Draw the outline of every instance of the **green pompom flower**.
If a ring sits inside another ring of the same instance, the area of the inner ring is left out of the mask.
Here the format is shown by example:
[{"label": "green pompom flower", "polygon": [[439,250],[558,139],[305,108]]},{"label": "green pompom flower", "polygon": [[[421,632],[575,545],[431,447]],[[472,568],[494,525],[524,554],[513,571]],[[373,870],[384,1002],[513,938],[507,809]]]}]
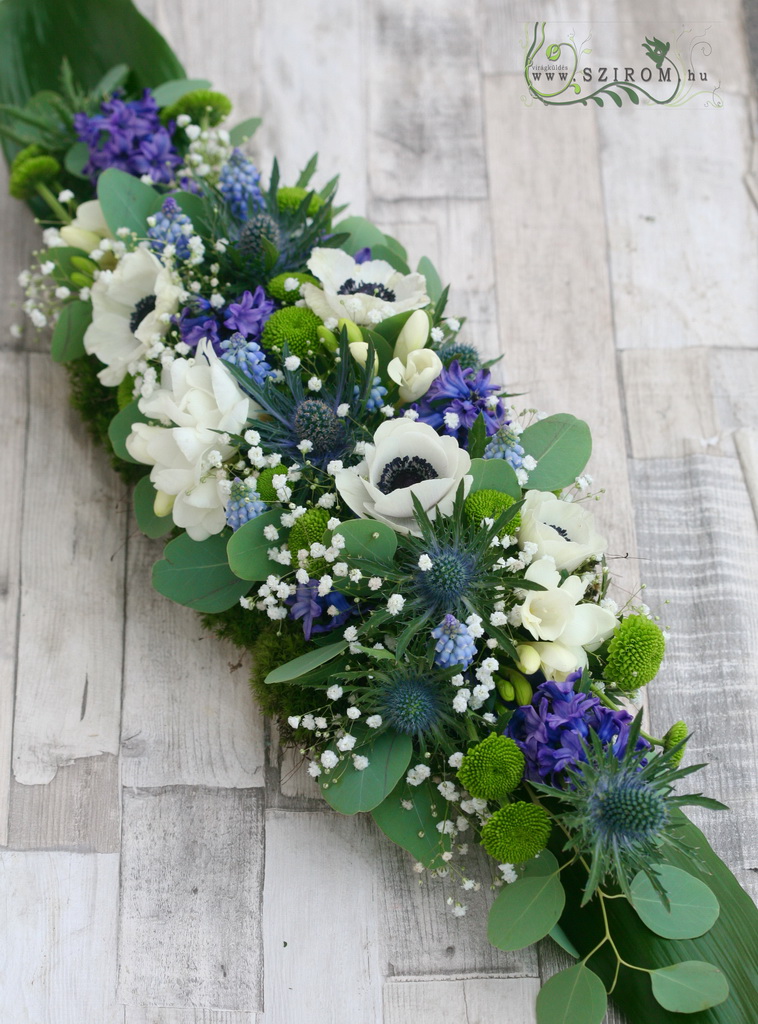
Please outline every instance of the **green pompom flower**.
[{"label": "green pompom flower", "polygon": [[[666,733],[663,738],[663,748],[665,752],[671,750],[688,737],[688,728],[685,722],[681,720],[673,724]],[[676,753],[671,757],[671,764],[675,766],[679,765],[687,748],[685,742]]]},{"label": "green pompom flower", "polygon": [[551,821],[548,812],[540,805],[523,801],[509,804],[495,812],[483,827],[481,834],[481,842],[488,854],[500,863],[519,864],[530,860],[546,847],[551,829]]},{"label": "green pompom flower", "polygon": [[28,147],[17,155],[12,166],[9,183],[9,192],[15,198],[23,200],[31,198],[41,187],[46,185],[57,177],[61,170],[61,165],[53,156],[30,154],[29,150],[39,147]]},{"label": "green pompom flower", "polygon": [[311,544],[320,542],[326,528],[330,516],[327,510],[320,508],[311,508],[295,521],[290,533],[288,543],[290,551],[296,556],[298,551],[304,549],[309,551]]},{"label": "green pompom flower", "polygon": [[[271,279],[265,286],[266,290],[270,297],[283,305],[291,305],[300,299],[300,286],[304,283],[319,284],[318,280],[310,274],[296,271],[282,273]],[[289,290],[285,287],[285,283],[294,279],[298,286]]]},{"label": "green pompom flower", "polygon": [[[470,494],[466,499],[464,510],[468,521],[473,525],[478,526],[484,518],[496,519],[516,501],[512,496],[492,489],[483,489]],[[510,535],[514,534],[521,524],[520,513],[517,513],[508,523],[504,532]]]},{"label": "green pompom flower", "polygon": [[256,481],[256,489],[261,499],[268,502],[276,502],[278,498],[272,482],[275,475],[281,475],[287,472],[281,465],[276,467],[268,467],[261,471]]},{"label": "green pompom flower", "polygon": [[607,661],[603,673],[605,681],[618,685],[624,691],[634,691],[650,682],[658,672],[665,649],[665,642],[662,632],[658,626],[644,615],[636,614],[623,619],[609,644]]},{"label": "green pompom flower", "polygon": [[516,788],[523,775],[525,764],[525,757],[513,739],[493,733],[469,751],[464,757],[457,774],[462,784],[473,797],[486,800],[502,800]]},{"label": "green pompom flower", "polygon": [[232,108],[232,103],[227,96],[219,92],[209,90],[199,89],[187,93],[172,104],[162,109],[160,115],[161,121],[165,124],[183,114],[189,116],[193,123],[205,126],[216,126],[228,116]]},{"label": "green pompom flower", "polygon": [[317,328],[322,327],[322,321],[310,310],[304,307],[290,306],[275,312],[268,320],[263,330],[261,339],[263,347],[268,351],[281,354],[284,344],[288,345],[290,354],[303,359],[315,353],[321,346]]},{"label": "green pompom flower", "polygon": [[[307,189],[297,186],[291,187],[283,187],[278,189],[276,197],[278,206],[281,211],[285,213],[294,214],[303,202],[309,193]],[[321,208],[325,204],[322,198],[313,192],[307,210],[307,215],[312,218]]]}]

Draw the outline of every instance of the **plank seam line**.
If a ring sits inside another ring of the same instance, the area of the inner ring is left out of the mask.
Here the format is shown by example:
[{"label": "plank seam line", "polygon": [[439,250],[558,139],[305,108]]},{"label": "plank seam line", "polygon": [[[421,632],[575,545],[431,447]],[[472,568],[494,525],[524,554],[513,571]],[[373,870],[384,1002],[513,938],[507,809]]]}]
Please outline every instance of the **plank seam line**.
[{"label": "plank seam line", "polygon": [[412,975],[395,975],[384,979],[384,984],[400,984],[432,982],[462,982],[483,980],[488,981],[498,981],[539,980],[539,974],[524,972],[497,972],[493,973],[481,972],[474,972],[470,973],[438,974]]}]

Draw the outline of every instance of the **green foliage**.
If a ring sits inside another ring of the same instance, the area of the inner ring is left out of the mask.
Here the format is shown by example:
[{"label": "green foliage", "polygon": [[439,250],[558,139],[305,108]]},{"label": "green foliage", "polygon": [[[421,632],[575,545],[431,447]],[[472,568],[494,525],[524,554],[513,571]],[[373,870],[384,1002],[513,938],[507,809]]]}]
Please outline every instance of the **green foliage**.
[{"label": "green foliage", "polygon": [[551,854],[545,851],[533,865],[533,873],[504,886],[491,908],[488,920],[488,938],[491,944],[505,951],[520,949],[532,944],[547,935],[560,918],[565,902],[565,895],[557,870],[557,864]]},{"label": "green foliage", "polygon": [[175,103],[185,95],[200,90],[209,89],[211,84],[209,80],[181,78],[164,82],[153,91],[154,98],[159,107],[165,108]]},{"label": "green foliage", "polygon": [[546,491],[558,490],[571,485],[584,469],[591,454],[592,446],[590,430],[586,423],[568,414],[556,414],[539,421],[526,428],[520,436],[519,440],[526,454],[536,458],[538,465],[529,473],[529,488]]},{"label": "green foliage", "polygon": [[301,685],[307,685],[307,677],[345,651],[348,645],[346,641],[338,641],[321,647],[309,647],[307,651],[292,661],[284,662],[280,661],[277,665],[268,675],[265,680],[267,684],[277,684],[287,682],[299,681]]},{"label": "green foliage", "polygon": [[153,540],[164,536],[174,528],[173,520],[170,514],[165,516],[157,516],[154,511],[154,503],[156,492],[148,475],[141,478],[136,484],[133,495],[133,505],[138,527],[143,534]]},{"label": "green foliage", "polygon": [[597,975],[583,964],[578,964],[551,977],[542,987],[538,995],[536,1004],[537,1024],[602,1024],[607,1008],[607,999],[605,987]]},{"label": "green foliage", "polygon": [[[427,780],[416,786],[410,786],[403,778],[399,783],[384,801],[372,810],[372,817],[381,830],[395,843],[410,853],[417,860],[429,868],[440,868],[444,866],[440,855],[451,848],[451,836],[440,834],[435,826],[445,818],[449,806],[439,793],[433,783]],[[404,807],[403,802],[412,804],[410,808]]]},{"label": "green foliage", "polygon": [[83,341],[84,334],[91,321],[92,315],[92,304],[88,301],[75,300],[65,303],[62,309],[54,330],[51,345],[51,355],[54,361],[61,363],[66,363],[82,357],[85,353]]},{"label": "green foliage", "polygon": [[154,588],[172,601],[203,612],[220,612],[236,604],[249,591],[249,583],[236,577],[229,568],[226,555],[226,545],[228,530],[202,541],[193,541],[186,532],[168,543],[164,551],[164,557],[154,565],[152,577]]},{"label": "green foliage", "polygon": [[228,562],[232,572],[242,579],[254,581],[266,580],[267,576],[280,570],[279,564],[271,561],[267,553],[272,543],[265,538],[264,529],[270,524],[281,530],[281,510],[272,510],[248,521],[231,535],[227,548]]},{"label": "green foliage", "polygon": [[322,795],[332,808],[343,814],[351,814],[373,810],[381,804],[395,787],[407,769],[413,752],[413,743],[410,736],[387,730],[376,736],[372,736],[354,748],[351,754],[368,758],[369,766],[360,771],[355,768],[350,754],[344,756],[344,760],[328,774],[325,772],[318,778]]},{"label": "green foliage", "polygon": [[502,459],[487,459],[477,458],[472,460],[470,472],[473,479],[470,494],[482,490],[493,490],[508,494],[516,500],[521,499],[522,493],[515,472],[508,462]]},{"label": "green foliage", "polygon": [[432,303],[436,303],[442,294],[443,288],[439,274],[429,258],[425,256],[420,259],[416,270],[425,277],[426,283],[426,291]]},{"label": "green foliage", "polygon": [[310,194],[310,199],[307,206],[307,216],[312,217],[320,210],[324,203],[320,196],[315,193],[309,193],[306,188],[294,186],[279,188],[277,192],[277,204],[282,212],[295,213]]},{"label": "green foliage", "polygon": [[349,562],[354,561],[359,565],[361,559],[367,559],[374,563],[390,566],[393,561],[398,541],[398,535],[392,528],[377,520],[353,519],[342,523],[333,532],[342,536],[346,542],[340,556]]},{"label": "green foliage", "polygon": [[665,903],[644,872],[638,873],[632,881],[630,888],[630,900],[641,919],[656,934],[669,938],[694,938],[707,932],[717,920],[720,910],[718,900],[706,884],[687,872],[667,864],[654,865],[666,895]]},{"label": "green foliage", "polygon": [[286,721],[289,716],[302,714],[313,709],[313,689],[284,684],[269,684],[265,682],[267,676],[281,664],[294,660],[306,652],[308,648],[300,624],[287,621],[273,623],[265,618],[261,627],[261,616],[241,609],[230,610],[210,624],[218,634],[247,649],[252,649],[252,663],[251,688],[263,713],[280,720],[280,728],[287,729]]},{"label": "green foliage", "polygon": [[126,227],[140,238],[146,237],[147,228],[146,219],[160,208],[163,197],[154,189],[133,176],[114,168],[109,168],[100,175],[97,184],[97,193],[104,217],[111,231],[115,235],[119,228]]},{"label": "green foliage", "polygon": [[720,970],[713,965],[702,961],[686,961],[651,972],[651,981],[653,994],[662,1007],[677,1013],[693,1013],[711,1008],[724,1002],[729,997],[729,983]]},{"label": "green foliage", "polygon": [[126,448],[126,440],[130,436],[133,423],[147,423],[147,418],[139,409],[138,400],[134,399],[117,412],[108,427],[108,437],[111,448],[118,457],[126,462],[136,463]]}]

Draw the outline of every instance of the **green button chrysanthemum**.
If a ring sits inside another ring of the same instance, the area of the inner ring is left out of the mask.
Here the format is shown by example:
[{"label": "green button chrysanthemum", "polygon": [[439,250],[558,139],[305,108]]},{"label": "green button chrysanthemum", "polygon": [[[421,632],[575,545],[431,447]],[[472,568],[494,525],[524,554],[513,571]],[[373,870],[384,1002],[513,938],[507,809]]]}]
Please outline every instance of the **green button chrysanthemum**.
[{"label": "green button chrysanthemum", "polygon": [[665,642],[662,632],[658,626],[644,615],[636,614],[623,619],[609,645],[608,656],[603,675],[607,682],[616,683],[622,690],[633,691],[650,682],[658,672],[664,654]]},{"label": "green button chrysanthemum", "polygon": [[36,155],[36,147],[30,146],[20,152],[12,165],[9,183],[9,192],[15,198],[24,200],[30,198],[40,186],[44,186],[56,178],[61,170],[60,164],[54,157],[47,155]]},{"label": "green button chrysanthemum", "polygon": [[514,740],[504,736],[492,733],[469,751],[464,757],[457,774],[462,784],[473,797],[486,800],[502,800],[515,789],[523,775],[525,764],[524,756]]},{"label": "green button chrysanthemum", "polygon": [[[296,271],[282,273],[271,279],[266,285],[266,290],[270,297],[283,305],[291,305],[300,299],[300,286],[304,283],[319,284],[318,280],[310,274]],[[298,283],[295,288],[287,289],[284,283],[294,280]]]},{"label": "green button chrysanthemum", "polygon": [[[276,196],[277,204],[280,210],[287,213],[295,213],[298,209],[309,193],[305,188],[294,186],[279,188]],[[307,215],[312,218],[323,205],[324,201],[321,197],[314,193],[311,197],[307,210]]]},{"label": "green button chrysanthemum", "polygon": [[488,854],[500,863],[517,864],[528,861],[546,847],[551,829],[550,817],[547,811],[539,805],[522,801],[509,804],[494,813],[484,826],[481,833],[481,842]]},{"label": "green button chrysanthemum", "polygon": [[[500,514],[514,504],[515,499],[510,495],[491,489],[483,489],[470,494],[466,499],[464,509],[468,521],[474,525],[478,526],[484,518],[497,519]],[[518,513],[507,524],[506,531],[510,536],[520,527],[520,513]]]},{"label": "green button chrysanthemum", "polygon": [[[298,551],[304,549],[309,551],[311,544],[321,541],[330,515],[327,510],[320,508],[313,508],[297,519],[291,530],[288,540],[289,548],[295,560]],[[315,559],[309,557],[306,561],[304,566],[311,577],[319,576],[326,571],[327,564],[323,558]]]},{"label": "green button chrysanthemum", "polygon": [[261,472],[258,477],[256,483],[256,489],[261,499],[268,502],[274,502],[278,500],[272,481],[275,475],[279,475],[286,474],[286,470],[281,466],[275,467],[268,467]]},{"label": "green button chrysanthemum", "polygon": [[183,114],[189,116],[193,123],[213,126],[217,125],[228,116],[232,108],[231,101],[226,95],[216,91],[198,89],[185,94],[172,104],[162,109],[160,115],[161,121],[165,124]]},{"label": "green button chrysanthemum", "polygon": [[[689,730],[685,722],[681,720],[672,725],[663,737],[663,745],[664,751],[668,751],[687,738]],[[678,765],[681,761],[686,748],[686,743],[673,756],[671,762],[674,766]]]},{"label": "green button chrysanthemum", "polygon": [[286,342],[290,353],[302,359],[312,354],[320,348],[318,328],[322,326],[322,321],[310,310],[304,307],[290,306],[275,312],[268,320],[263,330],[261,339],[264,349],[280,354]]}]

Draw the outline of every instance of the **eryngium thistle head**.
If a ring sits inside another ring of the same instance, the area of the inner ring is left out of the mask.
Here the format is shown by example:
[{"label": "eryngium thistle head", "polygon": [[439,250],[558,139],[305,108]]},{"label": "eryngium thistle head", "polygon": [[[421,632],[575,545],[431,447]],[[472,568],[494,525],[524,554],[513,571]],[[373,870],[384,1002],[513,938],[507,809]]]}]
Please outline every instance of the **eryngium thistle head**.
[{"label": "eryngium thistle head", "polygon": [[477,370],[481,367],[481,358],[475,346],[457,341],[451,341],[441,346],[438,350],[438,354],[445,367],[449,367],[455,359],[463,369],[469,368]]},{"label": "eryngium thistle head", "polygon": [[519,801],[505,806],[495,812],[482,828],[481,843],[487,853],[499,862],[511,864],[519,864],[530,860],[546,847],[551,832],[551,822],[550,815],[541,805],[529,802]]},{"label": "eryngium thistle head", "polygon": [[242,230],[237,245],[238,250],[247,263],[257,266],[264,266],[266,255],[264,239],[278,250],[281,248],[281,238],[278,224],[270,214],[262,211],[253,215],[246,223]]},{"label": "eryngium thistle head", "polygon": [[607,661],[603,673],[605,681],[618,685],[624,691],[634,691],[650,682],[658,672],[665,649],[665,642],[662,632],[658,626],[644,615],[636,614],[625,617],[621,622],[609,645]]},{"label": "eryngium thistle head", "polygon": [[486,800],[502,800],[516,788],[524,773],[525,759],[516,742],[507,737],[492,733],[465,754],[457,774],[462,784],[473,797]]},{"label": "eryngium thistle head", "polygon": [[295,432],[300,439],[310,441],[313,446],[311,450],[316,456],[322,456],[342,445],[345,437],[345,427],[343,422],[327,402],[317,398],[307,398],[302,401],[297,408],[294,419]]},{"label": "eryngium thistle head", "polygon": [[432,554],[432,569],[425,571],[419,571],[416,575],[416,581],[419,591],[423,596],[431,609],[449,610],[456,608],[467,593],[476,573],[476,565],[474,557],[465,550],[459,551],[452,547]]},{"label": "eryngium thistle head", "polygon": [[428,733],[439,723],[444,704],[440,689],[432,680],[413,675],[409,676],[400,675],[383,684],[377,693],[376,707],[386,724],[401,733],[422,735]]}]

